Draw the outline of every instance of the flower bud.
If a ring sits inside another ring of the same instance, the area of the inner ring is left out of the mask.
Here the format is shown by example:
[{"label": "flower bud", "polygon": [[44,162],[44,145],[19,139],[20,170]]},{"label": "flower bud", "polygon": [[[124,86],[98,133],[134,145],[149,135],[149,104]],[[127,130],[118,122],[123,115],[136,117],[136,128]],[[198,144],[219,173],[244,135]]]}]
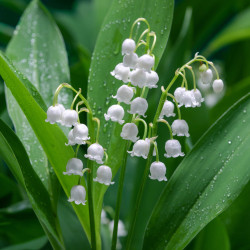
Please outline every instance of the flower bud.
[{"label": "flower bud", "polygon": [[146,100],[146,99],[139,97],[135,98],[131,103],[130,111],[128,111],[128,113],[133,114],[137,114],[141,115],[145,117],[145,112],[146,112],[148,108],[148,104]]},{"label": "flower bud", "polygon": [[78,118],[78,113],[74,110],[69,109],[65,110],[62,114],[62,125],[67,126],[65,127],[70,127],[76,124],[77,124]]},{"label": "flower bud", "polygon": [[212,70],[211,69],[207,69],[207,70],[200,73],[201,79],[201,81],[205,84],[210,84],[212,80],[213,76]]},{"label": "flower bud", "polygon": [[118,124],[123,124],[124,122],[125,121],[121,119],[124,117],[124,110],[122,106],[118,105],[113,105],[111,106],[110,106],[107,112],[107,114],[104,114],[105,120],[107,121],[111,119],[111,121],[116,122],[120,123]]},{"label": "flower bud", "polygon": [[137,65],[137,68],[142,69],[143,69],[148,72],[150,72],[151,69],[154,65],[155,61],[154,57],[151,56],[147,54],[142,55],[141,57],[139,57]]},{"label": "flower bud", "polygon": [[76,158],[73,158],[69,160],[66,166],[66,172],[63,172],[64,175],[73,175],[71,174],[76,175],[83,176],[82,169],[83,171],[83,164],[81,160]]},{"label": "flower bud", "polygon": [[150,145],[150,141],[148,138],[144,140],[140,140],[136,141],[134,145],[133,144],[133,149],[132,151],[128,151],[133,158],[135,156],[140,157],[144,157],[142,158],[147,159],[148,153],[149,153]]},{"label": "flower bud", "polygon": [[174,92],[174,96],[177,102],[182,105],[182,100],[183,94],[186,90],[186,89],[182,87],[178,87]]},{"label": "flower bud", "polygon": [[125,83],[127,83],[129,81],[129,77],[130,71],[129,67],[126,67],[122,64],[124,63],[119,63],[111,73],[111,75],[115,77],[116,79],[121,80]]},{"label": "flower bud", "polygon": [[189,130],[189,129],[188,125],[185,120],[182,120],[178,119],[173,122],[171,127],[173,132],[173,135],[182,136],[190,137],[188,136],[190,136],[188,132]]},{"label": "flower bud", "polygon": [[204,98],[202,98],[201,92],[197,89],[193,90],[195,89],[191,90],[191,92],[194,98],[193,101],[193,106],[199,107],[201,106],[201,102],[205,101],[204,100]]},{"label": "flower bud", "polygon": [[107,185],[114,184],[114,182],[111,182],[112,176],[112,172],[110,167],[104,165],[100,166],[97,170],[97,176],[94,180],[95,182],[99,182],[99,183]]},{"label": "flower bud", "polygon": [[150,173],[149,177],[153,180],[163,181],[167,181],[167,178],[165,177],[166,173],[166,167],[164,163],[155,161],[155,162],[152,163],[150,167]]},{"label": "flower bud", "polygon": [[175,114],[173,111],[174,111],[174,104],[170,101],[166,100],[164,103],[164,105],[160,114],[159,118],[162,119],[164,116],[169,117],[173,116],[174,118]]},{"label": "flower bud", "polygon": [[137,141],[139,137],[137,137],[138,133],[138,127],[133,123],[126,123],[123,127],[122,129],[121,136],[124,140],[129,140],[133,142],[136,142]]},{"label": "flower bud", "polygon": [[184,154],[185,153],[181,152],[181,146],[178,140],[172,139],[167,141],[166,140],[165,146],[166,154],[163,155],[168,158],[172,157],[175,158],[179,156],[184,156]]},{"label": "flower bud", "polygon": [[135,68],[138,61],[138,57],[136,53],[132,53],[130,54],[126,54],[123,58],[123,64],[125,67],[129,67],[129,68],[133,69]]},{"label": "flower bud", "polygon": [[47,119],[44,121],[49,122],[52,124],[54,124],[56,122],[61,122],[62,117],[62,113],[66,110],[65,109],[62,104],[57,104],[54,106],[50,106],[47,111]]},{"label": "flower bud", "polygon": [[187,90],[183,93],[181,101],[179,106],[180,106],[184,105],[186,108],[189,107],[195,107],[194,102],[195,104],[195,99],[193,93],[191,91]]},{"label": "flower bud", "polygon": [[133,88],[126,85],[122,85],[117,91],[117,92],[116,96],[111,96],[116,99],[117,99],[118,102],[123,102],[127,104],[130,104],[130,102],[133,97],[134,93]]},{"label": "flower bud", "polygon": [[137,86],[140,88],[144,88],[142,87],[146,86],[146,79],[147,81],[146,72],[144,70],[140,69],[137,69],[133,70],[130,74],[130,80],[132,85]]},{"label": "flower bud", "polygon": [[135,41],[132,39],[125,39],[122,44],[122,55],[126,54],[130,54],[131,53],[135,50],[136,46]]},{"label": "flower bud", "polygon": [[87,144],[84,141],[91,139],[88,136],[88,127],[84,124],[78,124],[80,123],[76,124],[73,130],[73,134],[74,140],[77,144]]},{"label": "flower bud", "polygon": [[103,164],[103,161],[102,160],[104,155],[104,151],[103,147],[99,144],[98,143],[94,143],[89,146],[87,150],[87,154],[84,155],[84,157],[89,159],[93,161],[95,161],[99,164]]},{"label": "flower bud", "polygon": [[216,79],[215,81],[214,79],[213,86],[212,84],[214,92],[216,93],[220,93],[223,89],[224,85],[222,80],[220,79]]},{"label": "flower bud", "polygon": [[146,72],[146,77],[147,77],[146,81],[146,85],[149,89],[153,88],[157,88],[158,87],[157,84],[159,80],[159,76],[158,75],[155,71],[152,71],[148,72],[150,73]]},{"label": "flower bud", "polygon": [[67,200],[70,202],[75,202],[76,205],[82,204],[83,205],[87,204],[86,203],[85,196],[86,198],[86,191],[84,187],[80,185],[75,185],[77,186],[73,186],[71,190],[71,197]]}]

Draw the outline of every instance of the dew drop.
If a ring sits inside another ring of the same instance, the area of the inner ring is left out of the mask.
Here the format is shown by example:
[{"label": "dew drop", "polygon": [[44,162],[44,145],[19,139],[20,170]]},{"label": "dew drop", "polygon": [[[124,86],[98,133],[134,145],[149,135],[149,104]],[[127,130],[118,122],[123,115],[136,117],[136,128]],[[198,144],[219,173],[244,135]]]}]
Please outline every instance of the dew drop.
[{"label": "dew drop", "polygon": [[229,139],[228,144],[231,144],[233,142],[230,140]]}]

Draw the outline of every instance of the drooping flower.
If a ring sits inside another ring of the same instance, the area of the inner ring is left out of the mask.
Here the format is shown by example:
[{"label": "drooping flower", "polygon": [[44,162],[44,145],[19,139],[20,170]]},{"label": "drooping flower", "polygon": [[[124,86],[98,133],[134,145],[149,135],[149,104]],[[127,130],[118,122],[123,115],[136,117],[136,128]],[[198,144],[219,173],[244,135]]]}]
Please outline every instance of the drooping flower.
[{"label": "drooping flower", "polygon": [[115,77],[116,79],[121,80],[125,83],[127,83],[129,80],[130,68],[128,67],[126,67],[122,64],[124,63],[119,63],[111,73],[111,75]]},{"label": "drooping flower", "polygon": [[128,68],[134,69],[136,66],[138,61],[138,57],[136,53],[132,53],[130,54],[126,54],[123,58],[123,65],[126,67],[130,67]]},{"label": "drooping flower", "polygon": [[148,72],[150,72],[152,68],[154,65],[155,61],[154,57],[147,54],[145,54],[140,57],[139,57],[137,65],[137,68],[142,69]]},{"label": "drooping flower", "polygon": [[133,142],[136,142],[137,141],[139,137],[137,137],[138,133],[138,127],[133,123],[126,123],[123,127],[122,129],[121,136],[124,140],[129,140]]},{"label": "drooping flower", "polygon": [[76,175],[83,176],[82,169],[83,171],[83,164],[81,160],[77,158],[73,158],[69,160],[66,166],[66,172],[63,172],[64,175],[73,175],[71,174]]},{"label": "drooping flower", "polygon": [[154,71],[149,71],[151,72],[146,72],[146,85],[149,89],[153,88],[157,88],[158,87],[157,84],[159,80],[159,78],[158,74]]},{"label": "drooping flower", "polygon": [[193,106],[200,107],[202,102],[204,101],[204,97],[203,99],[201,93],[198,89],[193,90],[195,89],[191,90],[192,94],[194,97],[193,102]]},{"label": "drooping flower", "polygon": [[133,114],[137,114],[141,115],[145,117],[145,112],[146,112],[148,108],[148,104],[146,99],[139,97],[135,98],[131,103],[130,110],[127,112]]},{"label": "drooping flower", "polygon": [[134,40],[132,39],[126,39],[123,41],[122,48],[122,55],[126,54],[130,54],[135,50],[136,46],[136,44]]},{"label": "drooping flower", "polygon": [[156,161],[152,163],[150,167],[150,173],[149,177],[154,180],[163,181],[167,181],[167,179],[165,175],[166,175],[166,167],[164,163],[162,162],[158,162]]},{"label": "drooping flower", "polygon": [[50,106],[47,111],[47,119],[44,121],[49,122],[52,124],[56,123],[57,122],[61,122],[62,118],[62,114],[65,110],[64,106],[61,104],[57,104],[54,106]]},{"label": "drooping flower", "polygon": [[220,93],[223,89],[224,85],[222,80],[221,79],[218,79],[214,80],[214,81],[212,86],[215,93]]},{"label": "drooping flower", "polygon": [[178,87],[174,92],[174,96],[177,102],[181,105],[183,105],[182,101],[183,95],[183,93],[187,90],[183,87]]},{"label": "drooping flower", "polygon": [[194,102],[195,104],[195,99],[193,93],[191,91],[187,90],[183,93],[182,97],[181,102],[179,105],[180,108],[183,104],[186,108],[191,107],[195,107]]},{"label": "drooping flower", "polygon": [[75,202],[76,205],[80,205],[79,204],[85,205],[86,203],[86,191],[84,187],[80,185],[75,185],[77,186],[73,186],[71,190],[71,195],[69,199],[67,200],[70,202]]},{"label": "drooping flower", "polygon": [[97,170],[97,177],[93,180],[96,182],[98,182],[102,184],[109,185],[113,184],[115,183],[111,181],[112,177],[112,172],[110,167],[104,165],[100,166]]},{"label": "drooping flower", "polygon": [[87,158],[93,161],[95,161],[99,164],[103,164],[103,161],[102,160],[104,155],[104,151],[103,147],[99,144],[98,143],[94,143],[89,146],[87,150],[87,154],[83,155]]},{"label": "drooping flower", "polygon": [[171,127],[172,129],[173,135],[182,136],[190,137],[188,136],[190,136],[188,132],[189,132],[189,128],[187,122],[184,120],[176,119],[178,120],[174,120],[174,122],[173,122]]},{"label": "drooping flower", "polygon": [[147,78],[146,73],[143,69],[139,69],[137,68],[131,72],[130,75],[130,80],[132,85],[137,86],[140,88],[144,88],[142,87],[146,86],[146,82]]},{"label": "drooping flower", "polygon": [[[126,231],[124,223],[120,220],[118,221],[118,225],[117,236],[119,237],[123,237],[127,235],[127,231]],[[112,220],[109,225],[109,229],[112,235],[113,232],[114,224],[114,220]]]},{"label": "drooping flower", "polygon": [[170,101],[166,100],[164,103],[164,105],[160,114],[159,118],[162,119],[164,116],[169,117],[173,117],[175,116],[174,109],[174,104]]},{"label": "drooping flower", "polygon": [[70,127],[76,125],[78,120],[78,113],[74,110],[69,109],[65,110],[62,114],[62,122],[61,120],[62,125],[67,126],[65,127]]},{"label": "drooping flower", "polygon": [[200,73],[201,79],[201,81],[205,84],[210,84],[212,80],[213,76],[212,70],[211,69],[207,69],[207,70]]},{"label": "drooping flower", "polygon": [[84,124],[78,124],[80,123],[76,124],[73,130],[73,140],[74,140],[76,144],[86,144],[86,142],[85,141],[90,139],[90,137],[88,137],[88,127]]},{"label": "drooping flower", "polygon": [[107,112],[107,114],[104,114],[105,119],[106,121],[110,120],[114,122],[118,122],[119,124],[123,124],[124,122],[124,120],[122,120],[124,116],[124,110],[122,106],[118,105],[113,105],[111,106],[110,106]]},{"label": "drooping flower", "polygon": [[132,151],[128,151],[133,158],[135,156],[140,157],[144,157],[142,158],[147,159],[148,153],[149,153],[150,145],[150,141],[148,138],[144,140],[140,140],[136,141],[134,145],[133,144],[133,149]]},{"label": "drooping flower", "polygon": [[126,104],[130,104],[130,102],[133,97],[134,93],[133,88],[126,85],[122,85],[117,91],[117,92],[116,96],[111,96],[116,99],[117,99],[118,102],[124,102]]},{"label": "drooping flower", "polygon": [[73,135],[73,129],[71,129],[68,135],[68,143],[64,145],[68,145],[67,146],[69,145],[74,146],[72,145],[76,145],[75,139]]},{"label": "drooping flower", "polygon": [[166,141],[165,146],[166,153],[163,155],[168,158],[173,157],[175,158],[179,156],[184,156],[184,154],[185,153],[181,152],[181,146],[178,140],[173,139],[169,139],[171,140]]}]

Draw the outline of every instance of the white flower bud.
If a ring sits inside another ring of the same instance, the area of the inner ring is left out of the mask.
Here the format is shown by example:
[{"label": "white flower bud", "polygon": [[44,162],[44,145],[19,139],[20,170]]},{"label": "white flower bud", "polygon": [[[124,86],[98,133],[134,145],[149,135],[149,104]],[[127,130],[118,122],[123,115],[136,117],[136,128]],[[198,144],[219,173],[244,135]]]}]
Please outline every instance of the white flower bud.
[{"label": "white flower bud", "polygon": [[151,69],[154,65],[155,61],[154,57],[151,56],[147,54],[144,54],[146,55],[141,55],[143,56],[139,57],[137,65],[137,68],[144,69],[146,71],[150,72]]},{"label": "white flower bud", "polygon": [[49,122],[52,124],[54,124],[56,122],[61,122],[62,117],[62,113],[66,110],[65,109],[62,104],[57,104],[54,106],[50,106],[47,111],[47,119],[44,121]]},{"label": "white flower bud", "polygon": [[67,200],[70,202],[75,202],[76,205],[83,204],[81,205],[85,205],[86,201],[85,199],[86,195],[86,191],[84,187],[80,185],[75,185],[77,186],[73,186],[71,190],[71,197]]},{"label": "white flower bud", "polygon": [[179,156],[184,156],[184,154],[185,153],[181,152],[181,146],[178,140],[172,139],[167,141],[166,140],[165,146],[166,154],[163,155],[168,158],[173,157],[175,158]]},{"label": "white flower bud", "polygon": [[197,89],[193,90],[195,89],[191,90],[192,94],[194,98],[193,102],[193,106],[201,107],[199,106],[201,106],[201,102],[205,101],[204,100],[204,98],[202,98],[201,92]]},{"label": "white flower bud", "polygon": [[132,39],[126,39],[123,41],[122,48],[122,55],[126,54],[130,54],[131,53],[135,50],[136,46],[135,41]]},{"label": "white flower bud", "polygon": [[[119,237],[123,237],[127,235],[127,231],[126,231],[124,223],[120,220],[118,221],[118,225],[117,236]],[[109,225],[109,229],[111,234],[113,234],[114,222],[114,220],[112,220]]]},{"label": "white flower bud", "polygon": [[164,163],[155,161],[155,162],[152,163],[150,167],[150,173],[149,177],[153,180],[163,181],[167,181],[167,179],[165,175],[166,175],[166,167]]},{"label": "white flower bud", "polygon": [[74,110],[69,109],[65,110],[62,114],[62,120],[61,124],[67,127],[70,127],[75,125],[76,123],[77,125],[78,117],[78,113]]},{"label": "white flower bud", "polygon": [[138,132],[138,127],[133,123],[126,123],[123,127],[122,129],[121,136],[124,140],[129,140],[133,142],[136,142],[139,138],[138,136],[137,138]]},{"label": "white flower bud", "polygon": [[189,132],[189,128],[187,122],[184,120],[183,120],[177,119],[179,120],[175,120],[172,124],[171,128],[172,128],[173,135],[182,136],[190,137],[188,136],[190,136],[188,132]]},{"label": "white flower bud", "polygon": [[71,174],[76,175],[83,176],[82,169],[83,171],[83,164],[81,160],[76,158],[73,158],[69,160],[66,166],[66,172],[63,172],[64,175],[73,175]]},{"label": "white flower bud", "polygon": [[143,116],[146,117],[145,115],[145,111],[146,112],[148,108],[148,104],[146,100],[146,99],[139,97],[138,97],[134,99],[131,103],[130,111],[127,111],[128,113],[133,114],[138,114]]},{"label": "white flower bud", "polygon": [[136,66],[138,61],[138,57],[136,53],[132,53],[130,54],[126,54],[123,58],[123,65],[126,67],[130,67],[128,68],[134,69]]},{"label": "white flower bud", "polygon": [[201,81],[205,84],[210,84],[212,80],[213,76],[212,70],[211,69],[207,69],[207,70],[200,73],[201,79]]},{"label": "white flower bud", "polygon": [[187,90],[183,93],[181,101],[179,105],[179,107],[183,105],[187,108],[188,107],[195,107],[194,102],[195,104],[195,99],[193,94],[194,93],[188,90]]},{"label": "white flower bud", "polygon": [[182,104],[182,100],[183,94],[186,90],[186,89],[182,87],[178,87],[174,92],[174,96],[176,100],[179,104]]},{"label": "white flower bud", "polygon": [[224,85],[222,80],[221,79],[218,79],[214,80],[214,81],[212,86],[215,93],[220,93],[223,89]]},{"label": "white flower bud", "polygon": [[169,117],[173,117],[175,116],[174,109],[174,104],[170,101],[166,100],[164,103],[164,105],[160,114],[159,118],[162,119],[164,116]]},{"label": "white flower bud", "polygon": [[94,143],[89,146],[87,150],[87,154],[84,155],[84,157],[89,159],[93,161],[95,161],[99,164],[103,164],[103,161],[102,160],[104,155],[104,151],[103,147],[99,144],[98,143]]},{"label": "white flower bud", "polygon": [[93,180],[96,182],[98,182],[102,184],[109,185],[114,184],[114,182],[111,182],[112,176],[112,172],[110,167],[104,165],[100,166],[97,170],[97,177]]},{"label": "white flower bud", "polygon": [[144,140],[140,140],[136,141],[134,145],[133,144],[133,149],[132,151],[128,151],[133,158],[135,156],[140,157],[144,157],[142,158],[147,159],[148,153],[149,153],[150,145],[150,141],[148,138]]},{"label": "white flower bud", "polygon": [[69,145],[74,146],[72,145],[76,145],[75,139],[73,135],[73,129],[71,129],[68,135],[68,143],[64,145],[68,145],[67,146]]},{"label": "white flower bud", "polygon": [[85,141],[90,139],[90,137],[88,137],[88,127],[84,124],[78,124],[80,123],[76,124],[73,130],[73,134],[74,140],[77,144],[86,144],[86,142]]},{"label": "white flower bud", "polygon": [[110,106],[107,112],[107,114],[104,114],[105,120],[107,121],[111,119],[111,121],[116,122],[120,123],[118,124],[123,124],[124,122],[125,121],[121,119],[124,117],[124,110],[122,106],[118,105],[113,105],[111,106]]},{"label": "white flower bud", "polygon": [[146,79],[147,81],[146,72],[144,70],[140,69],[137,69],[133,70],[130,74],[130,80],[132,85],[137,86],[140,88],[144,88],[142,87],[146,86]]},{"label": "white flower bud", "polygon": [[157,84],[159,80],[159,76],[158,75],[155,71],[152,71],[148,72],[150,73],[146,72],[146,77],[147,77],[146,81],[146,85],[149,89],[153,88],[157,88],[158,87]]},{"label": "white flower bud", "polygon": [[128,67],[126,67],[122,64],[124,63],[120,63],[115,67],[114,71],[111,72],[111,75],[115,77],[116,79],[121,80],[125,83],[127,83],[129,80],[130,68]]},{"label": "white flower bud", "polygon": [[127,104],[130,104],[131,99],[132,99],[134,94],[133,87],[130,87],[126,85],[122,85],[117,91],[117,92],[116,96],[111,96],[116,99],[117,99],[118,102],[123,102]]}]

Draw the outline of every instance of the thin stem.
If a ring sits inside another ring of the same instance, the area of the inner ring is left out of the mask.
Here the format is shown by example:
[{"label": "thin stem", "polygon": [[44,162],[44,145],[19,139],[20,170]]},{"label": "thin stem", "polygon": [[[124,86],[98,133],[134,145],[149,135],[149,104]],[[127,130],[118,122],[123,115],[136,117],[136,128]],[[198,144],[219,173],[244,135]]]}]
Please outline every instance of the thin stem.
[{"label": "thin stem", "polygon": [[137,23],[142,21],[142,22],[146,23],[147,27],[148,25],[148,29],[150,32],[150,26],[148,22],[145,18],[139,18],[135,20],[132,26],[130,31],[130,35],[129,38],[132,38],[134,28]]},{"label": "thin stem", "polygon": [[196,81],[194,72],[191,66],[187,66],[186,68],[190,70],[192,74],[193,80],[194,91],[195,89],[196,91]]},{"label": "thin stem", "polygon": [[77,156],[80,146],[80,144],[78,144],[76,148],[75,154],[75,158],[77,158]]},{"label": "thin stem", "polygon": [[140,97],[142,97],[142,99],[145,93],[146,87],[144,86],[141,93]]},{"label": "thin stem", "polygon": [[178,114],[178,118],[181,119],[181,113],[180,109],[178,105],[178,103],[176,99],[172,94],[168,93],[167,92],[167,96],[171,97],[175,103],[177,110]]},{"label": "thin stem", "polygon": [[138,45],[142,42],[146,43],[143,41],[142,40],[143,36],[149,32],[149,29],[146,29],[140,36],[137,43],[135,50],[136,51],[140,45]]},{"label": "thin stem", "polygon": [[96,139],[96,143],[98,143],[99,139],[100,124],[100,120],[99,119],[95,117],[96,118],[91,119],[97,123],[97,128]]},{"label": "thin stem", "polygon": [[77,103],[76,106],[76,111],[78,112],[80,104],[81,105],[85,103],[82,101],[81,101]]},{"label": "thin stem", "polygon": [[166,124],[169,130],[170,135],[170,139],[174,139],[173,138],[172,130],[170,125],[167,121],[163,119],[159,119],[158,122],[159,123],[160,122]]},{"label": "thin stem", "polygon": [[89,110],[86,108],[81,108],[79,112],[78,111],[78,115],[83,112],[89,113]]},{"label": "thin stem", "polygon": [[138,121],[143,123],[144,125],[144,129],[143,140],[145,140],[147,135],[147,122],[146,124],[145,120],[142,119],[137,117],[137,118],[134,119],[134,122],[137,122]]},{"label": "thin stem", "polygon": [[219,74],[216,68],[212,62],[208,62],[209,65],[211,65],[216,73],[216,75],[217,79],[221,79],[219,78]]},{"label": "thin stem", "polygon": [[104,165],[107,165],[108,159],[108,155],[106,151],[104,151],[105,157]]},{"label": "thin stem", "polygon": [[72,102],[70,109],[73,110],[74,105],[77,99],[81,92],[81,88],[79,88],[79,90],[75,96]]},{"label": "thin stem", "polygon": [[156,36],[155,32],[150,32],[149,36],[152,36],[154,39],[149,52],[151,55],[153,51],[155,46],[157,37]]},{"label": "thin stem", "polygon": [[[114,221],[114,226],[113,230],[112,243],[111,250],[116,250],[117,240],[117,236],[119,219],[120,209],[121,205],[123,188],[125,176],[126,166],[127,162],[127,158],[125,155],[124,158],[123,163],[121,167],[121,171],[119,179],[119,183],[116,202],[116,207]],[[131,144],[127,141],[125,147],[126,149],[125,153],[129,148],[129,144]]]},{"label": "thin stem", "polygon": [[155,141],[153,142],[156,154],[156,161],[159,162],[159,154],[157,144]]},{"label": "thin stem", "polygon": [[185,74],[185,70],[183,70],[184,74],[183,73],[179,71],[179,76],[180,74],[183,78],[185,85],[185,86],[188,91],[188,85]]}]

